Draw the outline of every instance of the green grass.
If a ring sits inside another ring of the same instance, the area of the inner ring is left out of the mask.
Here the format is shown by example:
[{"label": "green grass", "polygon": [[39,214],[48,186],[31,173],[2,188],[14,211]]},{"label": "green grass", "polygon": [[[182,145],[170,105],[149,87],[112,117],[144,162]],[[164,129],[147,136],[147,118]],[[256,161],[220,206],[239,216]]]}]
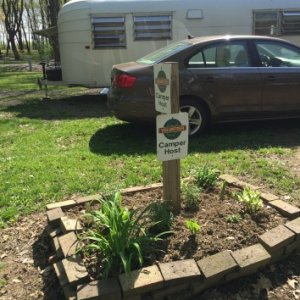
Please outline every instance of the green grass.
[{"label": "green grass", "polygon": [[[93,194],[102,191],[114,191],[126,187],[161,181],[161,164],[156,158],[156,142],[154,129],[126,124],[117,120],[108,113],[105,101],[96,95],[83,95],[84,88],[65,88],[61,90],[52,90],[51,100],[41,100],[44,92],[25,93],[18,96],[0,96],[0,226],[13,221],[20,215],[44,209],[45,204],[67,198],[74,194]],[[294,146],[300,146],[300,125],[296,120],[287,122],[272,122],[260,124],[225,125],[214,126],[211,131],[190,141],[188,157],[181,161],[181,174],[184,176],[204,165],[240,176],[255,184],[261,183],[278,194],[292,195],[292,200],[299,201],[299,179],[291,173],[288,165],[283,163],[292,155]],[[18,92],[34,89],[35,73],[7,73],[0,75],[0,90],[4,86]],[[1,99],[5,99],[5,105],[1,105]],[[290,139],[285,138],[287,134],[291,135]]]},{"label": "green grass", "polygon": [[0,75],[0,90],[19,90],[23,91],[30,90],[38,90],[37,79],[42,77],[42,74],[39,72],[24,72],[20,74],[20,72],[1,72]]}]

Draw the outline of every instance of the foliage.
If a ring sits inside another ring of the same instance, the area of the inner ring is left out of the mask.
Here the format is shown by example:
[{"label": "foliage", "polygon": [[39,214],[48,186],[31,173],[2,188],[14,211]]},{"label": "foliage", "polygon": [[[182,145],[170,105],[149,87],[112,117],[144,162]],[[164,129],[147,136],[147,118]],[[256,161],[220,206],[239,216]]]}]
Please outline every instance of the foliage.
[{"label": "foliage", "polygon": [[7,282],[4,278],[0,277],[0,289],[2,289],[7,283]]},{"label": "foliage", "polygon": [[201,189],[197,186],[193,184],[183,184],[181,188],[183,201],[187,210],[191,210],[191,211],[199,209],[199,205],[200,201],[199,195],[201,191]]},{"label": "foliage", "polygon": [[214,187],[217,181],[218,177],[218,173],[214,170],[205,165],[202,169],[198,170],[197,174],[196,175],[196,181],[199,187],[206,189],[209,189]]},{"label": "foliage", "polygon": [[54,56],[54,51],[52,46],[48,43],[39,43],[38,45],[37,43],[37,48],[39,56],[39,59],[43,61],[47,62],[53,58]]},{"label": "foliage", "polygon": [[199,225],[195,220],[189,219],[191,220],[185,220],[186,227],[190,230],[191,234],[194,235],[200,231],[201,227],[200,223]]},{"label": "foliage", "polygon": [[145,217],[145,213],[149,208],[141,212],[137,210],[130,210],[122,206],[122,195],[118,192],[113,196],[105,197],[99,200],[101,208],[91,213],[87,213],[86,216],[89,220],[93,217],[93,228],[89,229],[83,239],[89,241],[84,247],[84,251],[101,254],[103,269],[103,278],[106,278],[110,275],[124,271],[129,273],[133,267],[142,266],[143,262],[143,249],[151,242],[158,241],[162,233],[152,237],[146,230],[147,219]]},{"label": "foliage", "polygon": [[235,195],[237,200],[243,204],[248,212],[252,214],[254,214],[261,210],[263,206],[263,202],[260,198],[260,194],[258,192],[254,191],[250,188],[249,187],[245,187],[242,192],[236,193]]},{"label": "foliage", "polygon": [[221,201],[223,200],[225,195],[227,184],[226,180],[225,182],[224,180],[221,184],[221,187],[219,197]]},{"label": "foliage", "polygon": [[241,220],[241,216],[238,214],[233,214],[226,216],[225,219],[227,223],[239,223]]},{"label": "foliage", "polygon": [[150,231],[154,233],[158,233],[168,231],[170,230],[174,217],[168,206],[165,202],[155,202],[149,205],[148,216],[152,223],[152,224],[149,229]]},{"label": "foliage", "polygon": [[[0,289],[4,287],[7,283],[6,279],[1,277],[0,275]],[[5,264],[0,262],[0,272],[5,269]]]}]

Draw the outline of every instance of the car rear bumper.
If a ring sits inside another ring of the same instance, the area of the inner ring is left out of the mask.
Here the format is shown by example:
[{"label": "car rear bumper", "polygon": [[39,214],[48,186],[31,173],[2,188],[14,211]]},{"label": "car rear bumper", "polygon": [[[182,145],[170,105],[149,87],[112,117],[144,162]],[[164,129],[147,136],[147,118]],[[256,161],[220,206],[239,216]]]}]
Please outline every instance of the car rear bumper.
[{"label": "car rear bumper", "polygon": [[149,99],[151,98],[145,99],[135,98],[134,95],[123,95],[125,94],[120,95],[112,90],[109,91],[107,98],[107,103],[110,110],[115,117],[121,120],[131,122],[154,122],[157,114],[155,110],[155,106],[154,99]]}]

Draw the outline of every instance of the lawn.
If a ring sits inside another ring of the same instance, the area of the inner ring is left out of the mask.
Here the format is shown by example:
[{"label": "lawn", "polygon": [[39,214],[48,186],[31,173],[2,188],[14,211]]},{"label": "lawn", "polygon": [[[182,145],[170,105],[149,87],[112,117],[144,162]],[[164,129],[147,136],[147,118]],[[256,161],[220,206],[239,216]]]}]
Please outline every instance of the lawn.
[{"label": "lawn", "polygon": [[[108,111],[105,100],[92,90],[81,88],[68,88],[52,89],[50,92],[51,100],[42,100],[44,95],[36,85],[36,79],[40,74],[32,72],[1,72],[0,77],[0,159],[0,226],[4,226],[17,219],[19,215],[43,210],[47,203],[69,198],[75,195],[84,195],[97,193],[101,191],[115,191],[121,188],[161,181],[161,164],[156,158],[156,141],[154,128],[135,126],[116,120]],[[219,170],[237,175],[255,184],[263,184],[271,191],[282,195],[294,202],[300,204],[300,179],[292,172],[293,155],[300,146],[300,120],[288,121],[222,125],[215,126],[208,132],[199,137],[190,140],[189,155],[181,161],[181,172],[183,177],[206,165]]]}]

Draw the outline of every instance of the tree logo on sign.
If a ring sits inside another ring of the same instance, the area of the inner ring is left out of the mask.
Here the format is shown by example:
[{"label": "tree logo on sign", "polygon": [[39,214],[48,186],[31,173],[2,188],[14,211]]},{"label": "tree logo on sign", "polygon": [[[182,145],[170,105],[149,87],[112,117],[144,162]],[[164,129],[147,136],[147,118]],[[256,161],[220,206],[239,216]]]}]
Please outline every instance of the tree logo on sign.
[{"label": "tree logo on sign", "polygon": [[170,119],[165,123],[163,128],[159,128],[159,133],[163,133],[166,138],[170,140],[172,140],[176,139],[180,136],[181,132],[186,130],[186,126],[181,124],[182,123],[178,120],[173,118],[171,119]]},{"label": "tree logo on sign", "polygon": [[160,92],[163,93],[165,92],[167,87],[169,84],[169,79],[166,78],[166,75],[164,71],[162,70],[161,69],[158,73],[157,78],[155,80],[155,85],[156,83],[158,87]]}]

